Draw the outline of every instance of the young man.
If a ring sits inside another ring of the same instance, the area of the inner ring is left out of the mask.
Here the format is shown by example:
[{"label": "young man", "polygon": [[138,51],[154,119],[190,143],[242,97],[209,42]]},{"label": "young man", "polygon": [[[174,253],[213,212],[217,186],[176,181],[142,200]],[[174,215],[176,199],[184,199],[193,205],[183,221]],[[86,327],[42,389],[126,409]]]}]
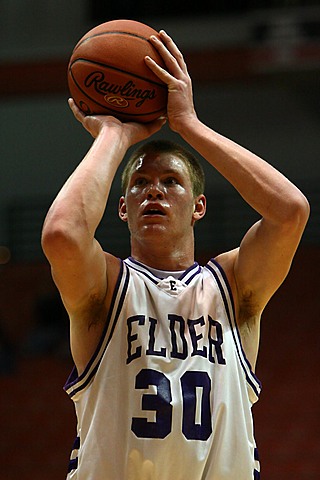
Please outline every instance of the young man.
[{"label": "young man", "polygon": [[49,211],[43,229],[43,248],[52,267],[52,273],[70,318],[71,347],[75,368],[65,388],[75,403],[78,422],[78,436],[74,446],[68,479],[84,480],[246,480],[259,478],[259,462],[254,439],[251,407],[258,397],[261,386],[254,374],[258,348],[260,318],[265,305],[286,277],[309,215],[309,206],[301,192],[281,174],[257,156],[207,127],[198,119],[193,105],[192,86],[184,60],[176,45],[165,32],[160,32],[160,39],[149,39],[164,59],[166,71],[146,57],[148,66],[168,87],[167,121],[171,129],[176,132],[233,185],[248,204],[262,216],[249,230],[238,248],[220,255],[201,268],[194,260],[194,224],[204,216],[206,207],[201,169],[189,154],[164,142],[150,143],[140,149],[129,163],[123,175],[123,193],[119,206],[119,217],[128,224],[131,237],[131,257],[123,261],[102,250],[94,235],[103,215],[114,175],[129,147],[149,137],[161,128],[166,119],[161,119],[149,124],[123,123],[112,117],[84,116],[70,100],[70,105],[76,117],[95,139],[88,153],[61,190]]}]

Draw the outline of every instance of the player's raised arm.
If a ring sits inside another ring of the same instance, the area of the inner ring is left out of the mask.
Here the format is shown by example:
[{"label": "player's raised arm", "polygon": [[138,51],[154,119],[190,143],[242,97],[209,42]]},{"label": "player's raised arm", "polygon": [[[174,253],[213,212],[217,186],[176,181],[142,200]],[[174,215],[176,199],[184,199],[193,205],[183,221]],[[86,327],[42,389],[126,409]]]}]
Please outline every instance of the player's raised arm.
[{"label": "player's raised arm", "polygon": [[85,116],[71,100],[70,105],[76,117],[95,139],[88,153],[63,186],[50,208],[44,223],[42,235],[42,244],[44,252],[50,262],[53,276],[71,320],[71,341],[73,354],[76,363],[85,365],[95,347],[102,328],[100,318],[105,319],[106,300],[108,279],[118,267],[118,261],[104,252],[95,237],[95,232],[103,216],[114,175],[128,148],[133,144],[147,137],[159,128],[163,122],[161,121],[146,125],[134,124],[124,124],[112,117],[94,116]]},{"label": "player's raised arm", "polygon": [[305,227],[309,214],[309,205],[303,194],[282,174],[258,156],[203,124],[198,118],[193,105],[192,84],[183,56],[171,38],[164,32],[160,32],[161,43],[156,37],[150,39],[163,57],[167,70],[162,69],[150,59],[146,60],[149,66],[168,86],[168,121],[171,128],[176,132],[196,150],[221,174],[232,184],[248,204],[263,217],[246,234],[238,250],[220,258],[226,265],[235,281],[235,288],[241,308],[249,305],[251,312],[259,313],[286,276]]}]

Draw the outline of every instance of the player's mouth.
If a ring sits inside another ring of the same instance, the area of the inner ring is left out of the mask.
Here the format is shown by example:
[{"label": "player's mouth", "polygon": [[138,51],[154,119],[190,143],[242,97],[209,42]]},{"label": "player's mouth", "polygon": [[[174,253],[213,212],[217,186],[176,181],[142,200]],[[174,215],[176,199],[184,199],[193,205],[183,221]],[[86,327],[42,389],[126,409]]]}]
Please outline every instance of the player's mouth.
[{"label": "player's mouth", "polygon": [[158,205],[147,205],[142,212],[143,216],[164,216],[166,215],[165,210],[162,206],[157,204]]}]

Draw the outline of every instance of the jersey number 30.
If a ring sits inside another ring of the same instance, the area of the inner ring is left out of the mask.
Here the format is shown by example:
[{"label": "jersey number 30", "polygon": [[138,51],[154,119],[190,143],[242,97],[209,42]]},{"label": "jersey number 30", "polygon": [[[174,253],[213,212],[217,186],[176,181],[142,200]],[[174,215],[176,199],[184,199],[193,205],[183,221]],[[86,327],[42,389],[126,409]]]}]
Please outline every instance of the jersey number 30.
[{"label": "jersey number 30", "polygon": [[[170,381],[164,373],[150,369],[142,369],[136,377],[135,389],[147,389],[152,385],[156,387],[156,394],[144,393],[142,396],[142,410],[155,412],[155,420],[153,423],[146,418],[133,417],[131,428],[135,435],[140,438],[157,438],[162,439],[171,434],[173,409],[172,400],[172,394]],[[204,441],[208,439],[212,432],[210,400],[211,385],[211,381],[207,372],[199,371],[188,371],[183,374],[180,380],[181,391],[183,400],[182,421],[182,434],[189,440],[200,440]]]}]

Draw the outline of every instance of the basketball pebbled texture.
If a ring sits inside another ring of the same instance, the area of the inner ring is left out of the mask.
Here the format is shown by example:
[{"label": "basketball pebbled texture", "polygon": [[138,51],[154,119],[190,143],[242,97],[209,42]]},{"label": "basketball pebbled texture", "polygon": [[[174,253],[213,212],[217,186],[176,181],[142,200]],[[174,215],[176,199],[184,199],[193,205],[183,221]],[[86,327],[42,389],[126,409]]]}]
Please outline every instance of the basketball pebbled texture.
[{"label": "basketball pebbled texture", "polygon": [[147,55],[154,59],[159,65],[165,68],[162,58],[148,40],[151,35],[159,35],[154,29],[142,23],[131,20],[114,20],[97,26],[85,34],[76,45],[72,53],[68,67],[68,82],[70,93],[78,107],[87,114],[97,114],[112,115],[123,121],[149,122],[166,113],[167,102],[167,87],[145,64],[144,57]]}]

